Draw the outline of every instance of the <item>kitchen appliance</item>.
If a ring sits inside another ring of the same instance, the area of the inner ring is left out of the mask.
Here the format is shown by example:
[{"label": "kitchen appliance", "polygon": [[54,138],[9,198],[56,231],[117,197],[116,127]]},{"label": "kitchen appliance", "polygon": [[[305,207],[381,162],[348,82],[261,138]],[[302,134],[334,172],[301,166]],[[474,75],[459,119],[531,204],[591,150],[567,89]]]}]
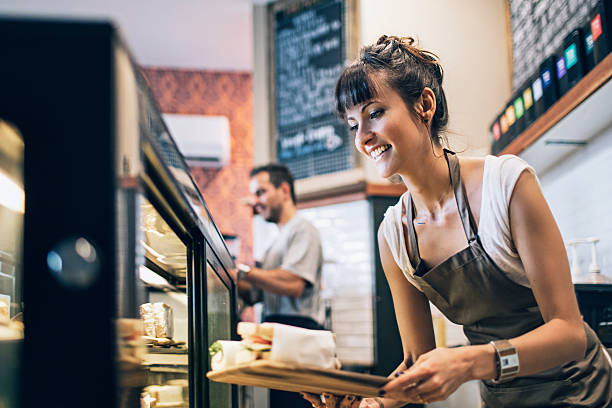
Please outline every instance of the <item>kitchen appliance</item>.
[{"label": "kitchen appliance", "polygon": [[[612,284],[612,279],[602,274],[597,259],[596,243],[600,240],[596,237],[588,237],[590,238],[576,239],[568,241],[567,244],[570,248],[571,254],[571,269],[572,279],[577,283],[604,284]],[[589,266],[588,273],[584,274],[580,269],[579,258],[577,255],[577,246],[583,244],[591,244],[591,261]]]}]

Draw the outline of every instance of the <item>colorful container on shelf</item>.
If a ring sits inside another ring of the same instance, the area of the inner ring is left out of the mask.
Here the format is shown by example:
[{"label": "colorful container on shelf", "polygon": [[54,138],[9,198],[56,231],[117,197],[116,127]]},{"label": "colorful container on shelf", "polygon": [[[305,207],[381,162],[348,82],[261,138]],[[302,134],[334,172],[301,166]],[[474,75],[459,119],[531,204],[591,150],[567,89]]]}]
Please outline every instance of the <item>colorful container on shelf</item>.
[{"label": "colorful container on shelf", "polygon": [[535,116],[538,117],[544,113],[546,109],[543,99],[543,88],[541,76],[538,71],[538,73],[532,77],[531,87],[533,98]]},{"label": "colorful container on shelf", "polygon": [[525,112],[523,98],[521,90],[513,96],[512,103],[514,108],[515,120],[515,137],[524,131],[526,127],[524,114]]},{"label": "colorful container on shelf", "polygon": [[566,76],[564,57],[558,58],[555,54],[545,59],[540,66],[540,76],[542,84],[542,97],[540,102],[541,106],[541,115],[552,106],[556,102],[559,97],[558,82],[560,61],[562,61],[562,76]]},{"label": "colorful container on shelf", "polygon": [[584,72],[583,66],[584,62],[584,42],[582,34],[582,29],[579,28],[572,31],[564,38],[563,45],[559,52],[556,63],[558,84],[559,88],[559,96],[563,95],[582,79]]},{"label": "colorful container on shelf", "polygon": [[516,123],[516,118],[514,106],[513,101],[509,101],[506,107],[505,111],[505,115],[508,126],[508,131],[505,136],[506,136],[503,142],[503,146],[506,146],[508,144],[518,135]]},{"label": "colorful container on shelf", "polygon": [[612,50],[612,0],[600,0],[591,13],[589,23],[593,41],[593,55],[594,65],[602,61]]},{"label": "colorful container on shelf", "polygon": [[612,52],[612,0],[600,0],[593,9],[588,18],[581,26],[573,30],[564,38],[561,46],[554,55],[550,55],[540,64],[539,69],[526,83],[519,87],[503,111],[490,126],[491,142],[491,150],[493,154],[499,153],[515,138],[530,126],[535,120],[546,112],[553,104],[573,87],[592,69]]},{"label": "colorful container on shelf", "polygon": [[536,118],[534,102],[532,86],[532,80],[528,80],[521,89],[522,98],[524,109],[524,123],[525,129],[529,127],[535,120]]},{"label": "colorful container on shelf", "polygon": [[491,154],[495,154],[499,153],[502,149],[501,144],[501,135],[500,114],[489,127],[490,132]]},{"label": "colorful container on shelf", "polygon": [[589,20],[583,28],[583,41],[585,56],[584,62],[584,66],[585,74],[589,72],[596,64],[595,60],[594,47],[594,42],[591,27],[591,23]]}]

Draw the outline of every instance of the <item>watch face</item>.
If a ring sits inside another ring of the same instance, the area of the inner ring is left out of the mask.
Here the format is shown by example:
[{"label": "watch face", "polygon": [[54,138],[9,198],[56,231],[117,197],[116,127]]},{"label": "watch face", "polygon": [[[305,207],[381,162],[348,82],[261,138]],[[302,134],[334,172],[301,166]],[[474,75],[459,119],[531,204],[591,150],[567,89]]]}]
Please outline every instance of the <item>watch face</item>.
[{"label": "watch face", "polygon": [[504,357],[501,358],[501,365],[502,369],[505,368],[518,366],[519,362],[518,360],[518,356],[516,353],[511,355]]}]

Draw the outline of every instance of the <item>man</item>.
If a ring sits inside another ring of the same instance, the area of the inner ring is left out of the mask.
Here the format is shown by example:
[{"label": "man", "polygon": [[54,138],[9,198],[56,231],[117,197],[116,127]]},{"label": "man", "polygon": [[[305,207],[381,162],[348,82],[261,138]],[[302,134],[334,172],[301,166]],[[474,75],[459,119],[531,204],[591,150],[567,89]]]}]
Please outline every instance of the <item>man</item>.
[{"label": "man", "polygon": [[[312,329],[322,329],[323,312],[319,295],[323,257],[319,232],[311,223],[297,214],[293,177],[286,166],[278,164],[270,164],[252,169],[251,174],[250,190],[253,195],[253,206],[254,212],[261,215],[269,222],[275,223],[279,229],[279,233],[264,255],[260,268],[239,264],[236,275],[239,293],[247,303],[253,303],[263,298],[263,321],[282,323]],[[299,394],[273,390],[270,393],[270,407],[311,407]]]}]

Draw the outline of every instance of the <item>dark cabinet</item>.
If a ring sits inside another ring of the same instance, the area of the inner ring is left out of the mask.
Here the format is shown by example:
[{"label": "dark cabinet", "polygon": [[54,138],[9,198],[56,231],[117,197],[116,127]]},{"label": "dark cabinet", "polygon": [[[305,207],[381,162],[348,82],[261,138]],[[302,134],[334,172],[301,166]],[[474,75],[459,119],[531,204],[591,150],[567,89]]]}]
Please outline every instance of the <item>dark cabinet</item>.
[{"label": "dark cabinet", "polygon": [[209,363],[207,345],[216,340],[235,337],[235,286],[226,271],[234,266],[230,254],[138,70],[116,30],[111,23],[20,19],[0,19],[0,38],[12,39],[2,47],[0,65],[0,296],[0,406],[27,407],[231,407],[237,406],[237,387],[209,383],[205,376]]}]

